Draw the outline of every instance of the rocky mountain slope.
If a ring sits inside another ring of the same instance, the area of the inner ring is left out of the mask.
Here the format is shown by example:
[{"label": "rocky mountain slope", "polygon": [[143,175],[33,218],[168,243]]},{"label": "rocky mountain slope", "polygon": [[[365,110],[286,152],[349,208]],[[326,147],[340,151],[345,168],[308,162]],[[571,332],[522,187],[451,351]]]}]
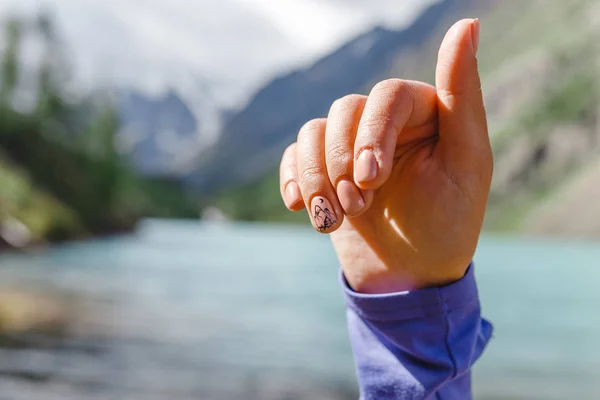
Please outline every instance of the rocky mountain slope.
[{"label": "rocky mountain slope", "polygon": [[117,106],[121,125],[119,135],[120,148],[121,152],[126,154],[136,169],[147,175],[162,176],[177,176],[187,160],[197,155],[200,146],[199,129],[198,123],[192,111],[183,99],[175,91],[169,91],[158,97],[154,98],[135,91],[121,91],[117,97]]},{"label": "rocky mountain slope", "polygon": [[[600,50],[597,40],[600,30],[600,9],[597,2],[584,0],[559,2],[536,1],[519,10],[518,19],[508,11],[505,15],[505,24],[512,20],[513,27],[507,34],[488,39],[496,48],[505,49],[503,58],[495,57],[490,45],[482,54],[484,88],[492,135],[496,166],[487,224],[491,228],[543,234],[600,235],[600,219],[593,217],[593,207],[573,207],[593,200],[599,181],[593,182],[594,161],[600,154],[600,90],[600,76],[599,72]],[[495,22],[501,27],[501,20],[496,16]],[[577,190],[573,187],[573,181],[578,181]]]}]

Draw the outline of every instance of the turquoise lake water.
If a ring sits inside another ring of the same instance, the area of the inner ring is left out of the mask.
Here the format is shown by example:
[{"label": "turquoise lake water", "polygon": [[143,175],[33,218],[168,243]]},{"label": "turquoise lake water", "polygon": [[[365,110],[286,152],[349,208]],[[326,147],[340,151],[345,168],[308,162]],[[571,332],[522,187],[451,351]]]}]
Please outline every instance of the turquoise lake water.
[{"label": "turquoise lake water", "polygon": [[[58,349],[2,349],[0,353],[0,393],[11,399],[113,399],[354,399],[356,386],[340,291],[337,280],[338,266],[328,238],[305,228],[271,225],[237,224],[209,225],[189,222],[145,221],[135,235],[61,246],[46,252],[27,255],[0,255],[0,280],[4,283],[59,288],[75,293],[91,302],[86,333],[76,333],[73,342]],[[476,399],[600,399],[600,243],[589,242],[483,236],[476,258],[476,270],[484,314],[495,324],[495,335],[475,372]]]}]

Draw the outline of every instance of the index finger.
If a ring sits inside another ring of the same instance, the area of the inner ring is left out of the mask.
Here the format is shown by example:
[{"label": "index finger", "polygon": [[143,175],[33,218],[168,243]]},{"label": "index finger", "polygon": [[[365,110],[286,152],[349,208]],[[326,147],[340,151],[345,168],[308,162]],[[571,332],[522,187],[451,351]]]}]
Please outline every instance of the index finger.
[{"label": "index finger", "polygon": [[[379,83],[372,90],[368,98],[359,126],[355,143],[354,152],[355,161],[354,172],[355,183],[362,189],[377,189],[387,180],[391,172],[396,146],[403,142],[407,142],[416,138],[408,136],[402,138],[401,131],[408,129],[413,129],[425,126],[436,121],[437,115],[437,98],[436,89],[432,86],[421,82],[391,79]],[[416,129],[415,133],[420,134]]]}]

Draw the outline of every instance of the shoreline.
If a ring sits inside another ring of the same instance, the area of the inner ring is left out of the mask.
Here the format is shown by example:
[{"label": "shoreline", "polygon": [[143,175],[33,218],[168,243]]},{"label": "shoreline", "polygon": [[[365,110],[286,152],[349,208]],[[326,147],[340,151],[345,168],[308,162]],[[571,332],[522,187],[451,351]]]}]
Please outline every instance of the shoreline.
[{"label": "shoreline", "polygon": [[[121,236],[135,233],[140,224],[146,221],[157,219],[156,218],[141,218],[126,226],[112,227],[96,231],[92,233],[78,234],[58,239],[45,238],[41,240],[35,240],[28,242],[22,246],[17,246],[11,245],[3,236],[0,231],[0,255],[8,252],[23,253],[42,251],[55,246],[71,243],[76,243],[99,239],[103,239]],[[501,237],[526,240],[537,239],[547,241],[556,241],[567,242],[574,241],[600,244],[600,235],[595,234],[571,235],[567,232],[556,231],[540,232],[518,231],[488,230],[484,229],[481,233],[481,238],[490,237]],[[193,221],[196,223],[214,223],[218,225],[235,225],[242,226],[246,224],[257,225],[302,228],[310,229],[305,224],[291,223],[284,221],[248,221],[240,220],[180,219],[174,218],[165,220],[180,221]]]},{"label": "shoreline", "polygon": [[96,239],[108,238],[118,236],[125,234],[131,234],[135,231],[138,221],[130,225],[121,227],[116,227],[82,235],[78,235],[57,239],[52,239],[46,238],[42,240],[34,240],[22,246],[11,245],[1,234],[0,236],[0,254],[11,252],[25,253],[39,251],[54,246],[69,243],[76,243]]}]

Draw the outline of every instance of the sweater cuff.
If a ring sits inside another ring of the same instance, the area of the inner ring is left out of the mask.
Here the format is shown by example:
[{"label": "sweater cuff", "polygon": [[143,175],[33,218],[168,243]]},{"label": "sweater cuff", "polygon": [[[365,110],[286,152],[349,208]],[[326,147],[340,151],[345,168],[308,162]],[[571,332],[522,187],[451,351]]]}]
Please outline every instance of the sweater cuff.
[{"label": "sweater cuff", "polygon": [[343,289],[346,306],[354,311],[363,319],[378,321],[392,321],[424,318],[446,313],[463,307],[478,300],[478,295],[474,273],[474,265],[471,264],[463,278],[453,283],[443,287],[383,294],[362,294],[352,290],[340,269],[340,279]]}]

